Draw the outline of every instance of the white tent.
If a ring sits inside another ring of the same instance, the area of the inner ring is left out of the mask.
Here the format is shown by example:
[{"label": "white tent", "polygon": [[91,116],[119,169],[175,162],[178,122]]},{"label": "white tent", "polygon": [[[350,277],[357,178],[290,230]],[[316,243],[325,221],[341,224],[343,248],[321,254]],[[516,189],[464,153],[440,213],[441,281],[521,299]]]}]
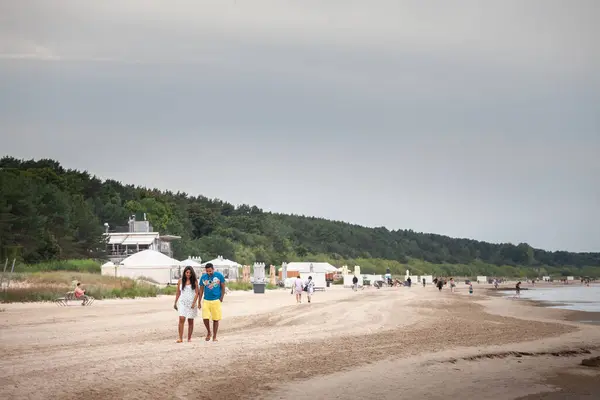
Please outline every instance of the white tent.
[{"label": "white tent", "polygon": [[[146,250],[136,253],[125,259],[116,267],[116,277],[126,277],[134,279],[142,277],[150,278],[160,284],[175,283],[179,277],[178,275],[181,271],[182,266],[179,261],[171,258],[164,254],[154,250]],[[102,275],[115,275],[114,264],[112,268],[103,266],[102,271]]]},{"label": "white tent", "polygon": [[238,278],[239,269],[242,265],[234,261],[227,259],[223,258],[223,256],[219,256],[214,259],[201,264],[203,269],[209,262],[213,265],[214,269],[222,273],[227,280],[234,280]]},{"label": "white tent", "polygon": [[231,260],[223,258],[224,257],[220,256],[219,257],[201,264],[203,268],[204,266],[205,268],[206,264],[211,263],[215,268],[220,267],[241,267],[241,264]]},{"label": "white tent", "polygon": [[101,268],[101,275],[115,276],[115,265],[113,262],[109,261],[108,262],[102,265]]},{"label": "white tent", "polygon": [[[318,273],[332,273],[337,272],[337,268],[328,263],[324,262],[292,262],[287,264],[287,271],[295,271],[303,273],[313,272]],[[310,269],[312,265],[312,270]]]},{"label": "white tent", "polygon": [[194,269],[202,267],[201,266],[201,264],[197,261],[193,259],[189,258],[187,259],[182,261],[179,263],[183,266],[190,266],[194,268]]}]

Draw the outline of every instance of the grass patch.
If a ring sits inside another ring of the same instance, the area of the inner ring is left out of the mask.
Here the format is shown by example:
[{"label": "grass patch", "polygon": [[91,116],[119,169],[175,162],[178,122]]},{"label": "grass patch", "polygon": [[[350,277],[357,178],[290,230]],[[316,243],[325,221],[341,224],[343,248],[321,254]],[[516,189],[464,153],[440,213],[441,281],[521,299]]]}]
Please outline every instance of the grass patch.
[{"label": "grass patch", "polygon": [[159,294],[164,295],[175,295],[177,291],[177,286],[175,285],[172,285],[159,289]]},{"label": "grass patch", "polygon": [[63,295],[74,288],[74,283],[80,282],[88,295],[92,296],[96,299],[149,297],[156,297],[160,290],[155,285],[126,278],[117,278],[88,273],[57,271],[53,272],[20,273],[11,277],[11,286],[1,294],[1,300],[6,303],[19,302],[51,301]]},{"label": "grass patch", "polygon": [[84,259],[82,260],[74,260],[52,261],[45,262],[34,264],[20,264],[15,266],[15,270],[21,272],[30,272],[28,273],[37,272],[62,271],[70,271],[86,273],[94,273],[101,274],[101,263],[98,261],[90,259]]}]

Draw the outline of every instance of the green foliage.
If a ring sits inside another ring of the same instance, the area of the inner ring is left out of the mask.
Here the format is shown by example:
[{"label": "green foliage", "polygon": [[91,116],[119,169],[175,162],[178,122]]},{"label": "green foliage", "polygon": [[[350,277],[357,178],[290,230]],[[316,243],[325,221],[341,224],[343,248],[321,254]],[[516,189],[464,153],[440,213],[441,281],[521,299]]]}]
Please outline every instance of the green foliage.
[{"label": "green foliage", "polygon": [[[104,246],[102,241],[103,223],[107,222],[111,227],[125,225],[128,215],[145,213],[156,230],[163,234],[181,235],[182,240],[174,242],[175,257],[181,259],[193,254],[208,259],[221,255],[248,264],[258,261],[278,265],[284,261],[314,260],[327,261],[337,266],[359,264],[364,272],[382,272],[389,267],[401,276],[407,268],[416,274],[423,272],[438,275],[473,276],[477,274],[496,276],[537,276],[557,274],[600,276],[600,253],[575,253],[560,251],[551,252],[533,248],[525,242],[517,245],[508,243],[496,244],[404,230],[389,230],[383,227],[371,228],[318,218],[264,212],[256,206],[241,205],[236,207],[220,200],[122,184],[112,180],[102,181],[86,172],[65,169],[53,160],[20,160],[6,156],[0,162],[0,259],[16,257],[28,264],[76,258],[100,258]],[[49,264],[54,269],[80,270],[66,264]]]},{"label": "green foliage", "polygon": [[32,272],[55,271],[71,271],[91,273],[101,273],[101,263],[95,260],[88,259],[86,260],[52,260],[34,264],[19,265],[15,267],[15,271]]},{"label": "green foliage", "polygon": [[159,294],[164,295],[175,295],[177,291],[177,286],[173,285],[169,285],[159,289]]}]

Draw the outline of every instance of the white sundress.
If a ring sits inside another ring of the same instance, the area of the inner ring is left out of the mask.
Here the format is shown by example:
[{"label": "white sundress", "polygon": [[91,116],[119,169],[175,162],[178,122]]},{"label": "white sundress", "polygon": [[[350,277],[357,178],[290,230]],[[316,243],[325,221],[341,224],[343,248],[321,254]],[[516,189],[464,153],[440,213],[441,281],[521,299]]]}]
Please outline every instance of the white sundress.
[{"label": "white sundress", "polygon": [[195,296],[195,291],[191,285],[185,285],[181,292],[178,302],[178,306],[179,316],[184,317],[188,319],[192,319],[196,318],[198,313],[197,306],[194,308],[191,307]]}]

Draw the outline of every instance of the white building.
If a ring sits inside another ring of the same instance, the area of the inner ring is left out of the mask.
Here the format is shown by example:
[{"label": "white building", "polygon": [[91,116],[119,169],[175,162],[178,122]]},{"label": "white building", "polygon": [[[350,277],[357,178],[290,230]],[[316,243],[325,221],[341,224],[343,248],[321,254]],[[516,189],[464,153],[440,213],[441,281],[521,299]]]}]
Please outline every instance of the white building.
[{"label": "white building", "polygon": [[136,221],[135,216],[131,216],[126,227],[119,227],[120,232],[109,232],[109,226],[105,223],[106,231],[105,235],[106,239],[106,249],[109,260],[114,263],[117,264],[129,256],[138,252],[145,250],[154,250],[163,253],[169,257],[173,257],[171,242],[182,238],[180,236],[168,235],[161,235],[157,232],[153,232],[150,222],[146,220],[140,221]]}]

